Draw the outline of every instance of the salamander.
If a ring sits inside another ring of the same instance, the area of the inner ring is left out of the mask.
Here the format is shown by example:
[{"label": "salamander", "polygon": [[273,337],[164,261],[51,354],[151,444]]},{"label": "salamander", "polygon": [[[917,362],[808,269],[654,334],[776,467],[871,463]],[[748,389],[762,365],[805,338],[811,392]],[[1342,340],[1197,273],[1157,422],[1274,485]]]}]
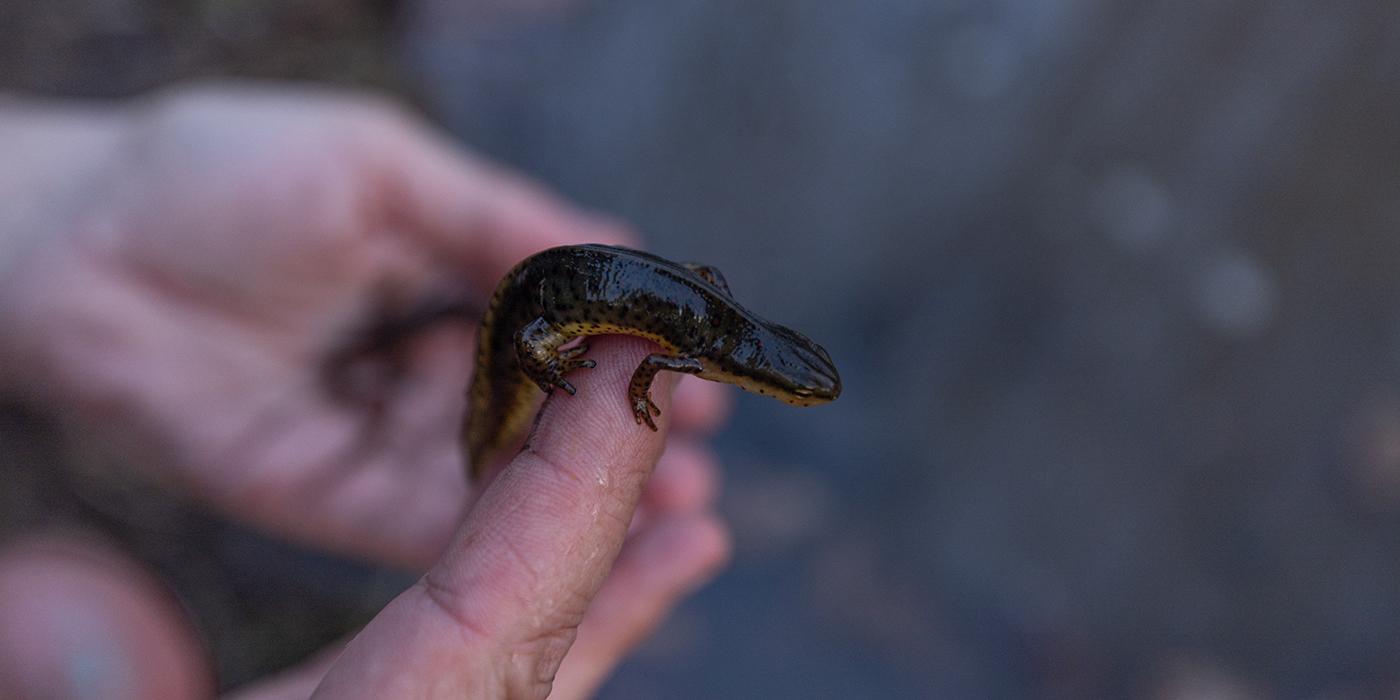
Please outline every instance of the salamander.
[{"label": "salamander", "polygon": [[560,348],[579,336],[622,334],[653,340],[663,351],[647,357],[636,369],[628,387],[628,400],[637,423],[655,430],[660,411],[649,395],[653,378],[662,369],[730,384],[798,406],[816,405],[837,399],[841,391],[840,377],[827,351],[804,335],[755,315],[734,300],[723,276],[713,266],[673,262],[648,253],[620,247],[592,244],[550,248],[519,263],[500,281],[483,316],[479,333],[475,374],[469,390],[463,437],[474,480],[520,438],[533,416],[538,391],[551,393],[557,388],[573,395],[577,390],[565,377],[570,371],[595,367],[585,344]]}]

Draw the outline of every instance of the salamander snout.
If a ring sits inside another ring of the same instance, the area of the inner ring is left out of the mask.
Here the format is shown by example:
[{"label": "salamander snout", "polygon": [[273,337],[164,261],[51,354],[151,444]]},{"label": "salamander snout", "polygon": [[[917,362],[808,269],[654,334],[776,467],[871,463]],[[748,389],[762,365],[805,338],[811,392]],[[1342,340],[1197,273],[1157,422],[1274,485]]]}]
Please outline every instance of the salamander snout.
[{"label": "salamander snout", "polygon": [[777,364],[780,368],[784,393],[778,397],[791,405],[810,406],[832,401],[840,395],[842,387],[838,371],[826,350],[802,334],[787,328],[779,328],[777,334],[784,338],[782,358]]}]

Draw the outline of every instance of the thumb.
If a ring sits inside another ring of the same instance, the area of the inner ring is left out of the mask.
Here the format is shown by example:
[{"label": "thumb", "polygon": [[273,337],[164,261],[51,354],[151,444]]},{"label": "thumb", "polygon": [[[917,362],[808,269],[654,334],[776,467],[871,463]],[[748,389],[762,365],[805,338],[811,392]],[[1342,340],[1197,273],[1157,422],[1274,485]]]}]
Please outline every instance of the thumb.
[{"label": "thumb", "polygon": [[674,375],[659,374],[652,395],[662,410],[661,433],[637,425],[625,394],[632,371],[655,347],[635,338],[605,337],[590,343],[599,367],[569,377],[579,389],[576,397],[558,393],[546,403],[527,446],[490,485],[471,509],[442,559],[422,580],[388,606],[350,645],[317,691],[327,697],[544,697],[588,607],[619,554],[644,484],[662,451]]},{"label": "thumb", "polygon": [[364,142],[379,179],[391,221],[401,226],[403,234],[452,261],[485,286],[479,290],[487,294],[510,267],[531,254],[550,247],[588,242],[621,244],[634,243],[636,237],[626,226],[602,215],[581,210],[528,179],[460,149],[435,130],[413,122],[377,132],[374,139]]}]

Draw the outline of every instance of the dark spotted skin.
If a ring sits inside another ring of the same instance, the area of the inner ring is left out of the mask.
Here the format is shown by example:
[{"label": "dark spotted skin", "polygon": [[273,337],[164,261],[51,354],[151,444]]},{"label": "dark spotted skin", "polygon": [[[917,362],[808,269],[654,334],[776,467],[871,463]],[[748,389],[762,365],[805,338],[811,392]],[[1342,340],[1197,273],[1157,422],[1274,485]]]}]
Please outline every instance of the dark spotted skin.
[{"label": "dark spotted skin", "polygon": [[656,429],[653,418],[661,413],[648,395],[653,377],[663,369],[732,384],[797,405],[812,405],[836,399],[841,389],[839,375],[824,349],[799,333],[759,318],[733,301],[723,276],[708,266],[674,262],[640,251],[601,245],[555,247],[530,257],[509,271],[498,286],[481,324],[475,376],[469,394],[464,436],[474,479],[523,433],[535,410],[536,387],[548,393],[557,387],[573,395],[576,390],[564,377],[575,369],[594,367],[594,361],[581,357],[588,349],[583,344],[561,351],[560,346],[579,336],[625,334],[656,341],[664,352],[648,356],[635,371],[628,390],[628,399],[638,423]]}]

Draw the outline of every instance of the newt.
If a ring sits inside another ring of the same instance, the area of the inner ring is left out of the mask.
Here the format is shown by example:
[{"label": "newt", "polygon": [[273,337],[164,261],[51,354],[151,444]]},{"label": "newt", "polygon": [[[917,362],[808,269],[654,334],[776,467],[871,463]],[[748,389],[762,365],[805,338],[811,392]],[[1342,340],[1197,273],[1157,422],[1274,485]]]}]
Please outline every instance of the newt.
[{"label": "newt", "polygon": [[831,402],[841,394],[841,379],[828,353],[818,344],[794,330],[758,317],[735,301],[724,278],[714,267],[693,263],[678,263],[641,251],[606,245],[556,246],[519,262],[499,283],[481,320],[474,378],[469,389],[463,435],[473,480],[520,438],[532,419],[539,390],[550,394],[557,388],[573,395],[577,390],[565,377],[571,371],[596,367],[594,360],[585,358],[587,344],[561,347],[581,336],[620,334],[647,338],[664,350],[647,357],[633,372],[627,396],[637,423],[655,430],[660,411],[650,396],[651,383],[658,371],[674,371],[733,385],[801,407]]}]

